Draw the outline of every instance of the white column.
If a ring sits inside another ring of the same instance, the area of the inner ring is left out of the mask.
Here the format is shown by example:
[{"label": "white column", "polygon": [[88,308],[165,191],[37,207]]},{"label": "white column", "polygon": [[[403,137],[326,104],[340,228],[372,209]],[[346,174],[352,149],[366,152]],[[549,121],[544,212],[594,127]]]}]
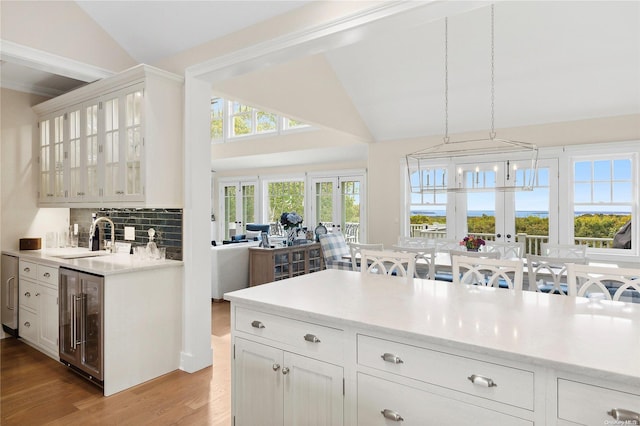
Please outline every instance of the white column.
[{"label": "white column", "polygon": [[210,251],[211,171],[210,120],[211,83],[195,78],[188,70],[185,75],[184,160],[183,258],[184,262],[183,321],[183,345],[181,357],[181,369],[191,373],[212,365],[213,355],[211,345],[211,256]]}]

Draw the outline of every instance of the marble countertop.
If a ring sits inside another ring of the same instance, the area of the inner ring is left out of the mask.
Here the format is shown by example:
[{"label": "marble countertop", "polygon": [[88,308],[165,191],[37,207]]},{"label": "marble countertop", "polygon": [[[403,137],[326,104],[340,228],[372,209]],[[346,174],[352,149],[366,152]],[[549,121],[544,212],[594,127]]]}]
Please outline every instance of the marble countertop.
[{"label": "marble countertop", "polygon": [[611,379],[629,380],[640,387],[640,304],[595,300],[531,292],[453,284],[445,282],[415,279],[413,285],[396,282],[396,278],[336,270],[326,270],[320,272],[227,293],[224,297],[232,302],[282,315],[294,314],[297,318],[371,330],[456,348],[572,372]]},{"label": "marble countertop", "polygon": [[3,250],[2,253],[17,256],[24,260],[42,263],[53,266],[63,267],[99,275],[104,276],[142,271],[152,269],[171,267],[182,267],[184,262],[173,260],[139,260],[132,255],[116,253],[112,254],[105,254],[103,251],[100,256],[82,258],[68,259],[52,256],[57,251],[37,250]]}]

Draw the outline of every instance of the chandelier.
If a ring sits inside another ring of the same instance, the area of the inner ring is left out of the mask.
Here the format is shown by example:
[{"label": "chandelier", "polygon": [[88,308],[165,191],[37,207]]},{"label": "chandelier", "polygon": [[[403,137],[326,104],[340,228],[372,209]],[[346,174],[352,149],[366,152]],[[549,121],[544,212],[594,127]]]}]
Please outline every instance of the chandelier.
[{"label": "chandelier", "polygon": [[[491,4],[491,101],[490,105],[491,117],[490,130],[487,138],[452,141],[449,136],[449,124],[448,109],[449,105],[448,90],[448,18],[445,17],[445,58],[444,62],[445,72],[445,106],[445,133],[442,143],[406,155],[406,160],[409,177],[411,192],[421,193],[448,192],[465,192],[475,190],[466,186],[459,172],[455,186],[446,185],[444,181],[439,185],[429,180],[430,170],[434,168],[433,164],[437,160],[495,154],[516,153],[531,160],[530,173],[526,173],[520,184],[516,185],[515,173],[510,173],[508,160],[504,186],[492,186],[490,190],[503,191],[523,191],[532,190],[536,180],[537,171],[538,149],[536,145],[532,143],[508,139],[498,138],[495,129],[495,81],[494,4]],[[412,172],[417,172],[419,182],[412,184]]]}]

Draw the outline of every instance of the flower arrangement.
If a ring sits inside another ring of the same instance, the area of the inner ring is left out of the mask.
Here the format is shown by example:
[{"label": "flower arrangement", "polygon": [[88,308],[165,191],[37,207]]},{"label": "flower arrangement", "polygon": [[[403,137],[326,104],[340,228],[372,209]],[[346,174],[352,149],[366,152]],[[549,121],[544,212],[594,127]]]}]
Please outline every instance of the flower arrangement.
[{"label": "flower arrangement", "polygon": [[283,226],[285,230],[298,227],[303,221],[302,217],[295,212],[287,213],[289,212],[283,212],[280,218],[280,222]]},{"label": "flower arrangement", "polygon": [[471,235],[464,237],[462,241],[461,240],[460,245],[465,246],[469,251],[469,249],[476,250],[481,246],[485,245],[485,240],[481,239],[480,237],[476,237],[472,235]]}]

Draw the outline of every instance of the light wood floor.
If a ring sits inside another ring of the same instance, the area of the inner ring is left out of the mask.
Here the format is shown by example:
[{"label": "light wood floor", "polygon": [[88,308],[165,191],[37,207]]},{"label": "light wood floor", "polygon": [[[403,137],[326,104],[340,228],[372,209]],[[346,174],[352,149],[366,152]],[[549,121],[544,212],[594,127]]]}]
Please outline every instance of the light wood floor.
[{"label": "light wood floor", "polygon": [[213,366],[191,374],[181,371],[177,371],[108,397],[103,396],[101,390],[77,375],[61,364],[14,338],[0,339],[0,424],[4,426],[17,425],[148,425],[230,425],[230,326],[229,302],[212,303],[212,342],[214,354]]}]

